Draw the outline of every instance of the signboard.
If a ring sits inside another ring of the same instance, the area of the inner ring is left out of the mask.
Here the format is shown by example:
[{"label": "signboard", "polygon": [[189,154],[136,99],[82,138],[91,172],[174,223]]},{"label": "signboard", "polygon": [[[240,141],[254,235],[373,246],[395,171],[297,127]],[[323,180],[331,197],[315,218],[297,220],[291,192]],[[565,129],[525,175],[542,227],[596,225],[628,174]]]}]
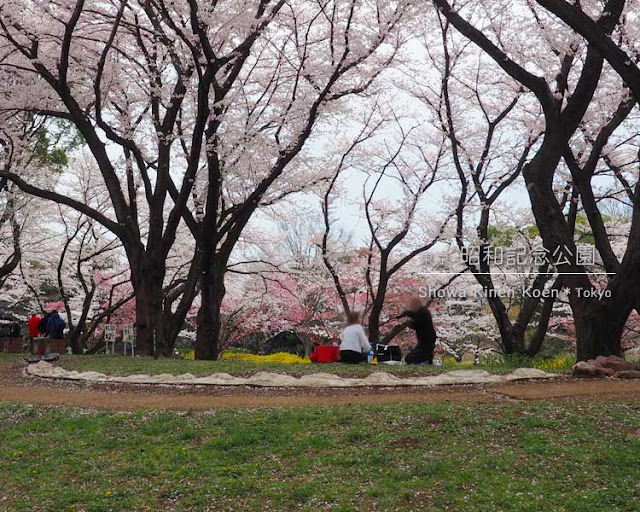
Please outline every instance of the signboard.
[{"label": "signboard", "polygon": [[115,342],[116,340],[116,325],[114,324],[106,324],[105,327],[104,336],[105,342]]},{"label": "signboard", "polygon": [[124,325],[122,331],[122,338],[124,343],[133,343],[134,341],[134,326],[131,324],[127,324],[129,325]]}]

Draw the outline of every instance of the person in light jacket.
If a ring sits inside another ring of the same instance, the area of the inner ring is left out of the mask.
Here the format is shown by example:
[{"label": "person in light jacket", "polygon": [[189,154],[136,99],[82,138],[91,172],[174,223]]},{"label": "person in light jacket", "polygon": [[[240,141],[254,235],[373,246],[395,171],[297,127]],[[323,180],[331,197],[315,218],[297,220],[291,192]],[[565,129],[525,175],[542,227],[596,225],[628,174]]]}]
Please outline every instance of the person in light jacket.
[{"label": "person in light jacket", "polygon": [[370,344],[363,328],[359,322],[359,313],[352,312],[347,315],[347,326],[343,329],[341,334],[340,355],[341,362],[352,364],[356,364],[367,361],[367,357],[370,350]]}]

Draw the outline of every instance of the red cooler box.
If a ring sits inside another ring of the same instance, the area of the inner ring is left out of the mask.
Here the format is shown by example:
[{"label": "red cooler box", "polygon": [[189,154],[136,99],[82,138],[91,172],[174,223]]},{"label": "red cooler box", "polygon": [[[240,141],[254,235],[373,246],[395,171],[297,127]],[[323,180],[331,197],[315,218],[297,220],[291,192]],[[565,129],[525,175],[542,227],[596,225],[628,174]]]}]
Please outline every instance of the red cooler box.
[{"label": "red cooler box", "polygon": [[339,346],[327,345],[320,345],[315,348],[310,357],[313,362],[320,363],[332,363],[340,361]]}]

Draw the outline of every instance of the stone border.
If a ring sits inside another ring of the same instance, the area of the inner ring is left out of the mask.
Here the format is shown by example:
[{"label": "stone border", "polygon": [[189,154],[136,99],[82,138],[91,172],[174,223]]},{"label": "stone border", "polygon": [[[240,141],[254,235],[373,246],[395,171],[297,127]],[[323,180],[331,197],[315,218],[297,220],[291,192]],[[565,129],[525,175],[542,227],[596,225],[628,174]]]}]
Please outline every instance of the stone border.
[{"label": "stone border", "polygon": [[140,374],[124,376],[116,376],[92,371],[84,372],[71,371],[46,362],[40,362],[27,366],[28,375],[46,378],[105,383],[196,385],[316,388],[328,387],[337,388],[360,387],[409,387],[460,384],[482,384],[499,383],[527,379],[546,379],[555,378],[559,375],[532,368],[520,368],[511,373],[499,375],[480,370],[460,370],[432,376],[409,378],[401,378],[382,371],[375,372],[365,378],[345,378],[327,373],[314,373],[297,378],[289,375],[265,372],[260,372],[248,378],[236,377],[226,373],[217,373],[203,377],[197,377],[189,373],[178,375],[164,374],[152,375]]}]

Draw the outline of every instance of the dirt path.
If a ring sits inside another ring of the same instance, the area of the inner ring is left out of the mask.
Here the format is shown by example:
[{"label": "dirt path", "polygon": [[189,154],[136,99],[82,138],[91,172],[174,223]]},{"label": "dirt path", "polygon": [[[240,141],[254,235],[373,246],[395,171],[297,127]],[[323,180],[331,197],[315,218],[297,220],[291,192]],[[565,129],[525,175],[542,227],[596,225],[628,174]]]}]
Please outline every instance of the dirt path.
[{"label": "dirt path", "polygon": [[584,379],[569,378],[561,380],[541,381],[523,381],[490,385],[486,387],[487,391],[515,399],[526,400],[545,399],[581,396],[594,398],[603,397],[640,398],[640,380],[600,379]]},{"label": "dirt path", "polygon": [[461,387],[425,392],[412,392],[392,390],[384,393],[366,394],[361,391],[356,395],[336,394],[333,390],[315,390],[317,394],[309,395],[292,395],[279,390],[272,390],[269,395],[241,394],[223,396],[198,394],[190,395],[147,394],[139,393],[133,394],[128,392],[118,393],[102,391],[66,391],[39,386],[29,387],[12,387],[0,389],[0,401],[12,401],[113,410],[195,410],[200,411],[207,410],[239,408],[283,407],[363,404],[402,403],[469,402],[495,401],[494,397],[473,388]]},{"label": "dirt path", "polygon": [[123,411],[148,410],[208,410],[242,408],[283,407],[365,404],[458,402],[472,403],[518,400],[563,399],[575,397],[628,401],[640,399],[640,380],[624,381],[609,379],[593,380],[564,378],[551,381],[522,381],[502,384],[484,385],[461,385],[414,389],[382,388],[373,390],[351,389],[234,388],[207,386],[171,386],[92,384],[40,379],[25,376],[23,363],[0,361],[0,401],[5,401]]}]

